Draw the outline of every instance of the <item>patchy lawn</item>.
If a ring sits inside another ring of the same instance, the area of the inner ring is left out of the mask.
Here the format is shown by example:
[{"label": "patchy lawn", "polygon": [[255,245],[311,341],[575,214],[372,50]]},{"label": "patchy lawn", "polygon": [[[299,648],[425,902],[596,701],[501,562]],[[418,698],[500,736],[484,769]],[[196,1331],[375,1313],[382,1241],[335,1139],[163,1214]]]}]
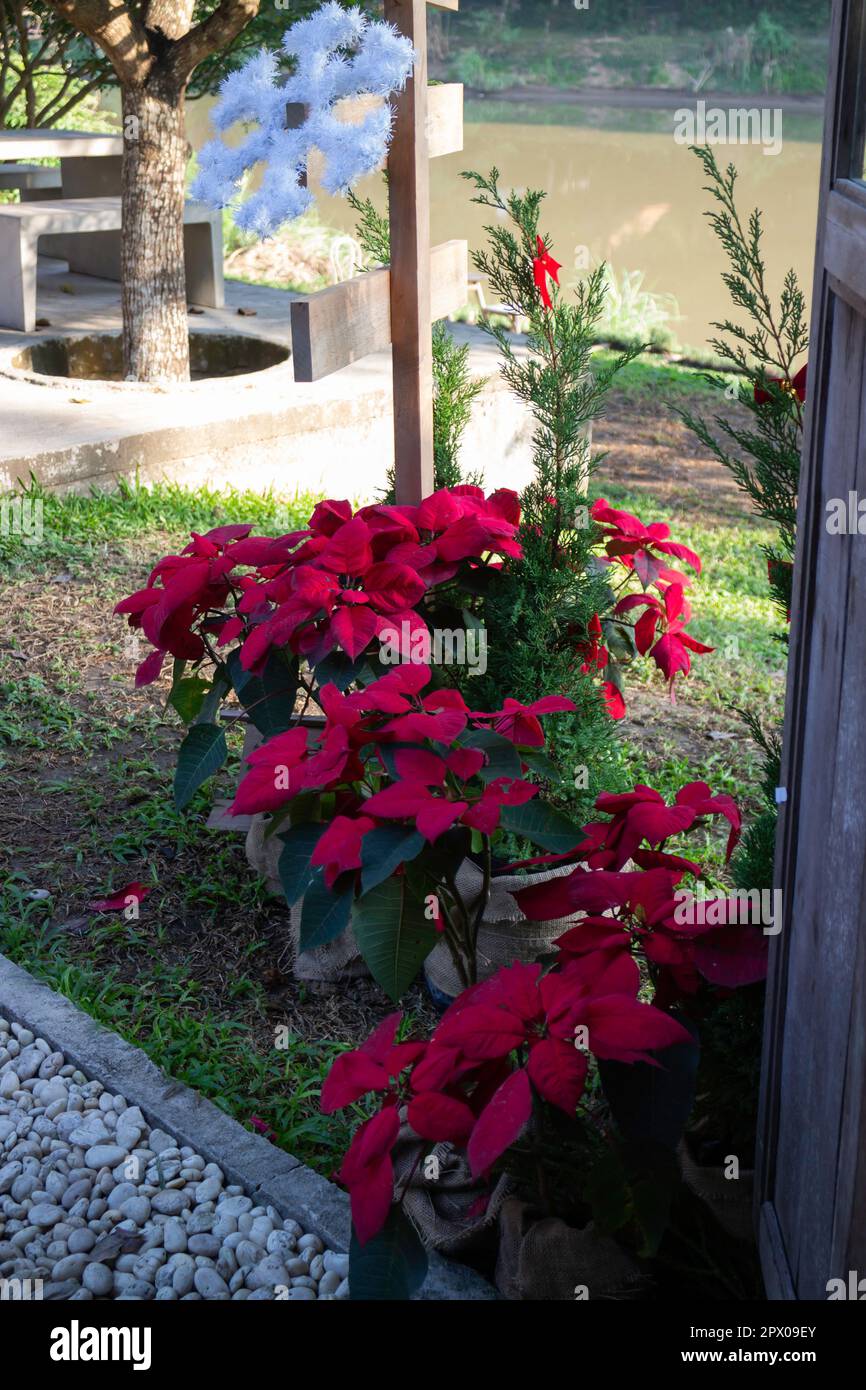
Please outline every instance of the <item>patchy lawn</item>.
[{"label": "patchy lawn", "polygon": [[[302,524],[312,505],[308,497],[287,503],[246,493],[224,497],[169,488],[84,499],[44,499],[44,543],[30,549],[20,542],[1,559],[8,600],[0,644],[0,770],[6,790],[0,812],[0,950],[47,980],[97,1018],[141,1046],[167,1071],[195,1086],[244,1122],[254,1115],[269,1124],[279,1143],[328,1173],[345,1149],[352,1120],[318,1116],[318,1091],[331,1059],[342,1046],[365,1035],[392,1006],[374,985],[362,981],[323,997],[296,983],[290,970],[286,905],[268,896],[246,862],[243,835],[203,830],[213,794],[230,795],[239,773],[240,734],[235,732],[232,758],[213,786],[203,789],[186,812],[175,812],[172,797],[173,765],[181,727],[162,690],[133,691],[133,672],[144,652],[112,609],[117,600],[142,585],[153,560],[179,546],[188,532],[243,518],[275,533]],[[137,878],[153,887],[137,921],[86,912],[86,903]],[[288,1028],[289,1046],[275,1049],[275,1028]]]},{"label": "patchy lawn", "polygon": [[[392,1006],[373,983],[356,982],[324,995],[299,985],[289,971],[288,909],[267,894],[246,863],[243,835],[203,830],[211,799],[230,794],[239,771],[239,730],[229,763],[182,814],[174,810],[170,786],[181,725],[161,689],[133,690],[133,672],[144,652],[112,609],[118,599],[142,585],[152,561],[182,544],[189,532],[240,519],[276,533],[302,524],[312,499],[160,488],[81,498],[43,498],[43,543],[4,537],[0,573],[7,590],[0,641],[0,768],[6,789],[0,810],[0,950],[41,976],[102,1021],[143,1047],[166,1070],[201,1090],[241,1120],[262,1119],[285,1147],[328,1174],[345,1148],[353,1117],[319,1117],[318,1090],[331,1058],[342,1046],[360,1040]],[[701,777],[755,807],[759,759],[734,706],[778,710],[783,688],[781,630],[767,595],[761,545],[771,537],[748,514],[737,490],[690,438],[667,403],[684,397],[710,412],[717,401],[697,376],[647,361],[631,367],[594,434],[596,445],[609,451],[596,479],[596,491],[647,520],[663,519],[705,558],[705,573],[695,587],[693,632],[718,650],[699,659],[675,706],[670,704],[660,677],[631,680],[628,718],[622,726],[630,773],[669,794],[686,779]],[[136,921],[87,912],[87,902],[138,878],[153,887]],[[721,868],[720,841],[716,835],[702,847]],[[418,990],[409,1008],[429,1016],[429,1007]],[[273,1046],[277,1027],[288,1028],[288,1046]]]}]

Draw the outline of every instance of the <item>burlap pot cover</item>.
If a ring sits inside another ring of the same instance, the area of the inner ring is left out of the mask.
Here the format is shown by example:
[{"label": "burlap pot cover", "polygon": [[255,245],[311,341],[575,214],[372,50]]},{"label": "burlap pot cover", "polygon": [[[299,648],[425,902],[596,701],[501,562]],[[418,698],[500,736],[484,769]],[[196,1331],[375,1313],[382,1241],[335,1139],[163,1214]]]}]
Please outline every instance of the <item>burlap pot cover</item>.
[{"label": "burlap pot cover", "polygon": [[640,1264],[611,1239],[596,1232],[591,1222],[584,1228],[571,1227],[558,1218],[542,1217],[528,1204],[509,1196],[503,1204],[499,1217],[500,1236],[495,1276],[496,1288],[507,1300],[564,1301],[631,1298],[639,1291],[643,1280]]},{"label": "burlap pot cover", "polygon": [[498,1219],[503,1204],[512,1189],[511,1179],[502,1175],[490,1191],[472,1177],[465,1152],[448,1142],[438,1143],[430,1150],[429,1141],[420,1140],[404,1121],[392,1155],[395,1175],[395,1199],[402,1201],[403,1209],[427,1247],[452,1255],[495,1251],[498,1234]]},{"label": "burlap pot cover", "polygon": [[[511,893],[572,873],[577,865],[570,864],[526,875],[508,874],[494,876],[477,941],[477,967],[479,981],[492,976],[501,967],[518,962],[532,962],[540,955],[551,951],[554,940],[586,914],[579,912],[560,918],[539,922],[526,920]],[[425,975],[433,988],[452,998],[457,996],[463,988],[446,944],[440,941],[425,961]],[[456,884],[469,910],[473,911],[480,897],[483,886],[483,872],[473,861],[466,859],[456,874]]]},{"label": "burlap pot cover", "polygon": [[721,1227],[734,1239],[745,1242],[754,1241],[753,1209],[754,1185],[754,1169],[741,1170],[738,1178],[725,1178],[723,1166],[697,1164],[684,1138],[677,1149],[683,1180],[691,1192],[707,1206]]},{"label": "burlap pot cover", "polygon": [[[312,950],[303,951],[299,950],[301,913],[303,902],[303,898],[291,907],[290,927],[293,973],[298,980],[332,985],[341,979],[354,979],[368,976],[369,972],[359,950],[351,925],[335,940]],[[275,895],[283,896],[277,866],[283,843],[278,835],[265,839],[265,833],[269,819],[267,815],[255,815],[247,833],[245,846],[247,858],[251,866],[264,880],[269,891]]]}]

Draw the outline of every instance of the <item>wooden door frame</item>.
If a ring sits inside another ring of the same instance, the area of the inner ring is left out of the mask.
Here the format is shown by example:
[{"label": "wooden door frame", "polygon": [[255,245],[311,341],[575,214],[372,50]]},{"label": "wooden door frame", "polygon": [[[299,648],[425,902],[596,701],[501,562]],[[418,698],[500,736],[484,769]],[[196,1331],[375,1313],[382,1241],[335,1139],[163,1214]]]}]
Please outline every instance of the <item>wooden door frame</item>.
[{"label": "wooden door frame", "polygon": [[866,317],[866,259],[848,231],[855,214],[862,225],[866,203],[866,184],[849,178],[859,137],[855,122],[863,120],[865,92],[859,89],[866,19],[866,0],[834,0],[830,34],[830,67],[825,113],[810,335],[808,387],[797,520],[797,534],[780,784],[786,798],[780,803],[776,842],[775,885],[783,889],[783,929],[770,945],[756,1158],[755,1220],[766,1291],[771,1300],[794,1300],[797,1293],[774,1203],[789,967],[796,927],[792,915],[801,805],[807,792],[801,782],[815,616],[818,547],[826,533],[822,482],[824,441],[834,300],[841,297]]}]

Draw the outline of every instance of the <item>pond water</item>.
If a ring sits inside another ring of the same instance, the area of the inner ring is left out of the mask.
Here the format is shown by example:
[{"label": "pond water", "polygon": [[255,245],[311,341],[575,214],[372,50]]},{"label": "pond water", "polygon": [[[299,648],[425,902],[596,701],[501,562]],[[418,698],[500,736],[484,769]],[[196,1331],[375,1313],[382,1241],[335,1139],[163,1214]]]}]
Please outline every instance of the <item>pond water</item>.
[{"label": "pond water", "polygon": [[[678,316],[670,325],[681,345],[701,349],[712,332],[711,321],[729,316],[730,304],[720,277],[726,263],[703,213],[710,205],[700,164],[686,146],[675,141],[675,111],[519,104],[493,101],[467,102],[463,152],[431,162],[433,241],[466,238],[471,249],[482,245],[489,212],[471,203],[472,189],[460,176],[462,170],[499,168],[503,188],[542,188],[548,192],[541,225],[553,237],[553,253],[563,264],[562,282],[575,281],[586,262],[608,261],[619,280],[624,272],[640,272],[642,289],[674,298],[666,307]],[[766,256],[770,289],[776,292],[787,269],[792,266],[810,299],[821,138],[821,116],[783,112],[779,153],[767,154],[760,144],[722,144],[715,149],[720,165],[731,161],[739,172],[739,206],[745,212],[758,205],[764,214]],[[320,196],[317,203],[323,220],[345,232],[353,231],[355,216],[343,199]],[[210,135],[206,101],[189,108],[189,137],[196,148]],[[383,204],[382,180],[373,177],[357,190]],[[758,104],[740,97],[743,107]]]}]

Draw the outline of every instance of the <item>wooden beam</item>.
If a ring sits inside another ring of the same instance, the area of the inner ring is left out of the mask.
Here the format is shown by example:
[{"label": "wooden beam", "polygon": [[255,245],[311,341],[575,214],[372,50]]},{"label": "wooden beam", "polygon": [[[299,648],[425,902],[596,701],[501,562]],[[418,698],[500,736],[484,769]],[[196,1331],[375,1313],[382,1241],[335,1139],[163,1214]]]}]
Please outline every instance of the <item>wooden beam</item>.
[{"label": "wooden beam", "polygon": [[[434,158],[461,151],[463,147],[463,85],[458,83],[427,85],[427,115],[426,126],[429,158]],[[384,97],[370,95],[343,98],[334,104],[334,116],[348,124],[357,124],[370,112],[383,104]],[[287,123],[290,127],[302,123],[292,117],[294,105],[286,110],[291,113]]]},{"label": "wooden beam", "polygon": [[462,151],[463,147],[463,84],[449,83],[429,85],[427,96],[428,104],[427,131],[429,157],[434,158]]},{"label": "wooden beam", "polygon": [[[294,301],[291,307],[292,353],[295,380],[299,382],[315,381],[371,353],[387,350],[391,343],[391,301],[390,270],[386,267],[360,274],[347,281]],[[449,316],[466,304],[468,248],[466,241],[453,240],[433,248],[430,257],[430,295],[431,321]],[[429,339],[429,323],[426,332]]]},{"label": "wooden beam", "polygon": [[[462,151],[464,130],[463,115],[463,84],[454,83],[428,85],[426,123],[429,158],[441,157]],[[333,105],[336,118],[349,124],[357,124],[370,112],[383,104],[384,98],[370,94],[342,99]],[[299,103],[286,103],[286,126],[290,129],[300,127],[306,118],[306,107]]]},{"label": "wooden beam", "polygon": [[414,73],[394,102],[395,120],[388,160],[390,244],[391,248],[390,283],[396,491],[397,503],[414,504],[433,491],[433,386],[431,329],[429,164],[427,134],[427,77],[426,0],[384,0],[384,17],[410,39],[417,51]]},{"label": "wooden beam", "polygon": [[433,8],[455,11],[459,8],[459,0],[427,0],[427,3]]}]

